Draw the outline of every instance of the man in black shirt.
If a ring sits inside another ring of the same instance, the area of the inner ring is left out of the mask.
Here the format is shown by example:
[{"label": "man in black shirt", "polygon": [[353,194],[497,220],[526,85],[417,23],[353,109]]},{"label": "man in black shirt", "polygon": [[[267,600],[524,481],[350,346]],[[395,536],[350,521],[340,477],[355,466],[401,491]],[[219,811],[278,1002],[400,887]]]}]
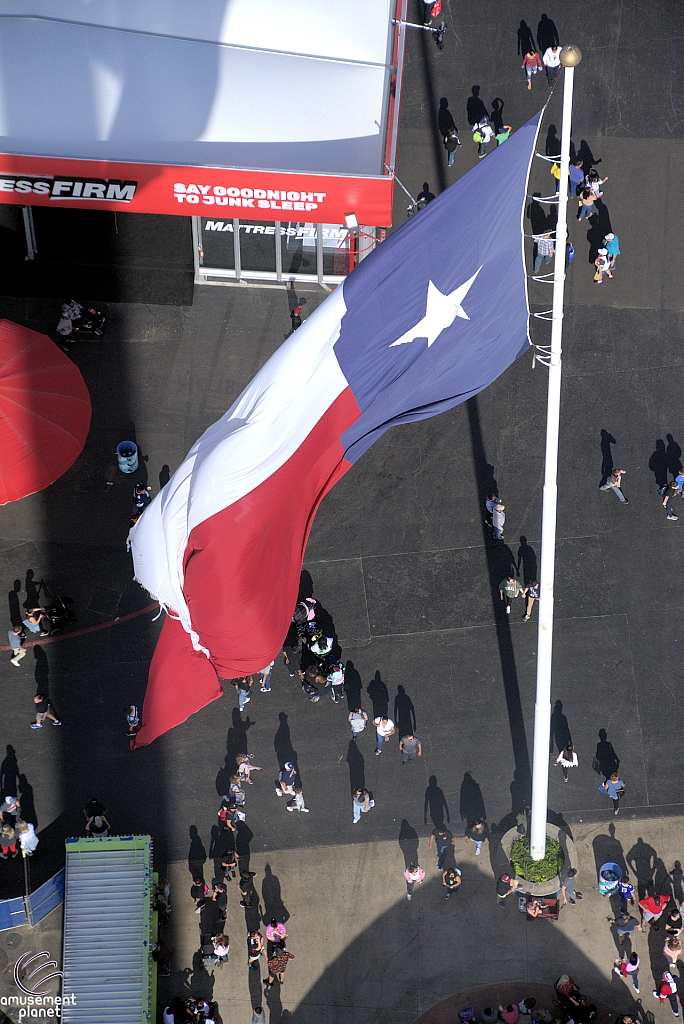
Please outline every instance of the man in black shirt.
[{"label": "man in black shirt", "polygon": [[506,874],[502,874],[497,881],[496,886],[497,904],[503,909],[505,909],[505,898],[519,890],[514,879]]},{"label": "man in black shirt", "polygon": [[86,821],[97,816],[105,817],[107,812],[105,807],[97,798],[93,797],[83,808]]},{"label": "man in black shirt", "polygon": [[445,860],[450,847],[453,847],[454,841],[451,831],[443,824],[434,828],[431,834],[429,842],[429,850],[433,846],[433,839],[437,847],[438,853],[438,870],[443,870]]}]

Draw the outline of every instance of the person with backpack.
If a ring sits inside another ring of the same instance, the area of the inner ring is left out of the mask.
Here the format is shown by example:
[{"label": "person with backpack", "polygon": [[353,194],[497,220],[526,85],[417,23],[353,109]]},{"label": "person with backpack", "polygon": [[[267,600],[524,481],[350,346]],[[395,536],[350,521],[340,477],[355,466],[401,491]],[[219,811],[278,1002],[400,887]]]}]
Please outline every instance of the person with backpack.
[{"label": "person with backpack", "polygon": [[620,255],[619,242],[618,237],[612,232],[608,232],[605,237],[602,244],[606,248],[607,254],[610,260],[610,270],[614,269],[617,256]]},{"label": "person with backpack", "polygon": [[302,324],[301,311],[301,307],[296,305],[290,313],[292,324],[292,328],[293,332],[297,330]]},{"label": "person with backpack", "polygon": [[448,167],[453,165],[457,149],[459,148],[461,144],[457,132],[457,128],[452,125],[448,130],[443,139],[444,145],[448,155]]},{"label": "person with backpack", "polygon": [[478,144],[478,159],[484,158],[487,154],[487,146],[495,136],[494,129],[490,124],[488,118],[484,117],[476,124],[473,130],[473,141]]},{"label": "person with backpack", "polygon": [[543,67],[542,62],[537,51],[531,48],[525,55],[521,67],[525,72],[527,80],[527,87],[530,91],[532,87],[531,82],[532,76],[541,71]]},{"label": "person with backpack", "polygon": [[604,273],[612,280],[613,276],[610,269],[610,262],[605,248],[600,248],[598,251],[598,255],[594,262],[596,269],[594,277],[595,283],[602,283]]}]

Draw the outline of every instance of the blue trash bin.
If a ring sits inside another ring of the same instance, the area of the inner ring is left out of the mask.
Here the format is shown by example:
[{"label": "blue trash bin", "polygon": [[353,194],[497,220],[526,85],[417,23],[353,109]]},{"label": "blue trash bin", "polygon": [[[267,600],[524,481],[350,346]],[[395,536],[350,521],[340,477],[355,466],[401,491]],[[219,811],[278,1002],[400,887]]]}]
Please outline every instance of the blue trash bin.
[{"label": "blue trash bin", "polygon": [[139,466],[138,455],[138,450],[136,444],[130,441],[124,441],[118,444],[117,449],[118,467],[123,474],[130,474],[136,472]]},{"label": "blue trash bin", "polygon": [[621,867],[616,863],[612,862],[607,862],[599,868],[599,893],[604,896],[609,896],[613,894],[617,891],[617,886],[622,877]]}]

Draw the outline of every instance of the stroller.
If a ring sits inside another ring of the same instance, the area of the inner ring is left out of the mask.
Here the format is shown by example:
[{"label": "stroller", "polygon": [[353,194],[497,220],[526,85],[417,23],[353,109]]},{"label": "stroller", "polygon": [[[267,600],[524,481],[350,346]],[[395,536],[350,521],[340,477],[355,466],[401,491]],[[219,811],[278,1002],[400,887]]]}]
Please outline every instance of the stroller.
[{"label": "stroller", "polygon": [[51,605],[45,606],[45,614],[44,618],[48,619],[50,624],[49,635],[58,635],[73,626],[76,620],[76,616],[73,607],[73,599],[65,595],[59,595],[52,599]]}]

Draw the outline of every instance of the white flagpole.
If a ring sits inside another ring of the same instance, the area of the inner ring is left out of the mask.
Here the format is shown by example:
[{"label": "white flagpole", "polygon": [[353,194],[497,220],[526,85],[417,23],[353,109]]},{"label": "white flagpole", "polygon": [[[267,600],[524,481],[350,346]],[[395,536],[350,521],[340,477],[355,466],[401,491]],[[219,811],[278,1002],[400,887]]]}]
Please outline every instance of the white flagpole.
[{"label": "white flagpole", "polygon": [[530,835],[531,855],[534,860],[541,860],[545,856],[549,765],[549,744],[551,721],[551,683],[557,498],[557,476],[561,381],[561,351],[566,254],[569,158],[571,130],[574,69],[581,59],[581,52],[576,46],[564,46],[559,59],[564,68],[564,80],[560,167],[560,182],[556,236],[547,414],[547,427],[541,540],[539,617]]}]

